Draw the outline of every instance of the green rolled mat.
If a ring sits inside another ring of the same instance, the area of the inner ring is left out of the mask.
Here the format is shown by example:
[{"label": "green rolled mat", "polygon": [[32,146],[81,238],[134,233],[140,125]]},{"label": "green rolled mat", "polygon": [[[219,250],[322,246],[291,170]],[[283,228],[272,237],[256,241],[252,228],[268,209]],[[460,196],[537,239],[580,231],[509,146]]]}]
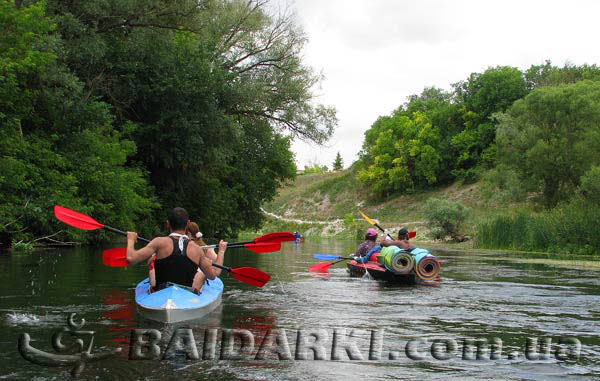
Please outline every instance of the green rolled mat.
[{"label": "green rolled mat", "polygon": [[413,270],[415,263],[414,257],[409,253],[402,250],[395,246],[383,247],[381,251],[377,258],[379,263],[384,265],[389,271],[400,274],[406,274]]},{"label": "green rolled mat", "polygon": [[427,251],[423,249],[414,249],[420,251],[416,253],[413,251],[415,255],[415,260],[416,264],[414,268],[415,273],[420,279],[425,280],[433,280],[437,278],[441,270],[441,266],[438,260],[432,255]]}]

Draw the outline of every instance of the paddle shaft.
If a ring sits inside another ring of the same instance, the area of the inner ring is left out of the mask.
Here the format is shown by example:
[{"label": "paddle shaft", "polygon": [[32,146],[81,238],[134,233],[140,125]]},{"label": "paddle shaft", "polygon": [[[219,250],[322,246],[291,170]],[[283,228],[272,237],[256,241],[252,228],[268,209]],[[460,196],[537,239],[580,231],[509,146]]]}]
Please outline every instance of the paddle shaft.
[{"label": "paddle shaft", "polygon": [[[111,232],[119,234],[125,236],[127,235],[127,233],[118,229],[105,225],[104,224],[104,229]],[[247,241],[249,242],[239,242],[233,243],[228,245],[229,248],[233,248],[240,247],[246,244],[250,244],[255,242],[251,241]],[[149,243],[151,241],[147,239],[139,236],[138,235],[137,240],[145,243]],[[210,245],[206,246],[202,246],[201,248],[203,249],[210,248],[216,248],[219,246],[217,245]]]},{"label": "paddle shaft", "polygon": [[375,223],[375,226],[378,228],[384,233],[391,239],[393,239],[391,235],[384,230],[379,224]]},{"label": "paddle shaft", "polygon": [[[119,234],[125,236],[127,235],[127,232],[105,225],[102,227],[107,231]],[[151,242],[149,240],[139,236],[138,235],[137,240],[147,243]]]},{"label": "paddle shaft", "polygon": [[[108,231],[127,236],[127,233],[118,229],[108,226],[104,225],[104,229]],[[212,262],[212,266],[229,271],[230,272],[232,271],[231,267],[223,266]],[[138,240],[147,243],[151,242],[149,240],[138,236],[137,238]]]},{"label": "paddle shaft", "polygon": [[215,267],[216,267],[220,269],[225,270],[229,272],[233,271],[232,270],[232,268],[227,266],[221,265],[219,265],[215,263],[211,264]]}]

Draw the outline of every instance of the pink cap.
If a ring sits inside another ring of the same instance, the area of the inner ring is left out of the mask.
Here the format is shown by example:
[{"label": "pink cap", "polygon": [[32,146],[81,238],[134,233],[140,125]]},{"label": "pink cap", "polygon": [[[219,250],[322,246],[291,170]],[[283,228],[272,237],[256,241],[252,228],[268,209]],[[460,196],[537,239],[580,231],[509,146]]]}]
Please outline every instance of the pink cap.
[{"label": "pink cap", "polygon": [[377,231],[373,228],[369,228],[367,231],[368,236],[369,235],[373,235],[371,236],[375,235],[375,236],[377,235]]}]

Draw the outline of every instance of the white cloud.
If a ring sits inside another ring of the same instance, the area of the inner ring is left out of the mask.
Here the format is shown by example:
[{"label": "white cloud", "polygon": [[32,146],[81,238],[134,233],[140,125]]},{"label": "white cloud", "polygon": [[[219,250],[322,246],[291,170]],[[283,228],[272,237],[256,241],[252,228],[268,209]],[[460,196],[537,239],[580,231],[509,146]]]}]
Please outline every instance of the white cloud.
[{"label": "white cloud", "polygon": [[318,90],[320,102],[334,106],[338,109],[339,126],[330,142],[324,148],[295,141],[293,145],[299,168],[313,160],[330,167],[339,151],[346,166],[352,163],[361,147],[364,133],[380,115],[388,115],[411,95],[420,93],[425,87],[433,86],[449,89],[451,84],[466,79],[472,72],[481,72],[490,66],[509,65],[523,69],[550,59],[555,65],[562,65],[567,61],[577,64],[600,62],[600,50],[596,49],[600,26],[596,19],[600,9],[600,1],[540,1],[422,0],[418,1],[390,0],[297,0],[290,3],[309,39],[305,52],[305,63],[324,73],[326,78]]}]

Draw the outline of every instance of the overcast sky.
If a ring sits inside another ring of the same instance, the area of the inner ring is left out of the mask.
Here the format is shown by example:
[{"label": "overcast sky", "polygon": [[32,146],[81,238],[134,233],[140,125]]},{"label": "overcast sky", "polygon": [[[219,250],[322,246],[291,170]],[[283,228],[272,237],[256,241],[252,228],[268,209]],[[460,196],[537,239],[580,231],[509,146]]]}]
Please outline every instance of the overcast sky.
[{"label": "overcast sky", "polygon": [[421,93],[424,88],[434,86],[449,90],[451,84],[466,79],[472,72],[481,72],[490,66],[509,65],[523,69],[550,59],[553,64],[561,66],[567,61],[578,65],[600,63],[599,34],[600,1],[473,0],[281,0],[293,10],[309,41],[305,48],[305,63],[324,75],[325,79],[317,91],[320,103],[331,105],[337,109],[339,124],[332,139],[323,147],[295,141],[292,146],[299,169],[314,162],[331,167],[337,152],[341,154],[346,168],[355,160],[363,142],[364,133],[379,116],[388,115],[411,95]]}]

